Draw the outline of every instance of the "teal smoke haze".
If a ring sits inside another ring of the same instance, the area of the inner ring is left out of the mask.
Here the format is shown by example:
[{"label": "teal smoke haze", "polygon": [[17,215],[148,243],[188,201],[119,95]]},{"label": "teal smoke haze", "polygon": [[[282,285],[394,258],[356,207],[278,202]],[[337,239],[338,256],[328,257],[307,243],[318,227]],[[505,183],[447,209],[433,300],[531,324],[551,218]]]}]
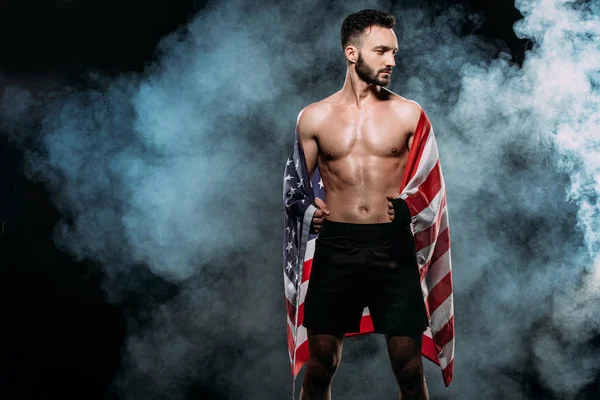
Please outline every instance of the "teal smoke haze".
[{"label": "teal smoke haze", "polygon": [[[551,396],[571,400],[599,376],[600,354],[590,341],[599,334],[600,280],[600,145],[599,2],[528,0],[515,3],[525,17],[514,26],[517,35],[535,42],[521,66],[512,64],[506,46],[471,35],[459,35],[461,25],[478,26],[482,18],[459,5],[437,14],[414,3],[344,1],[324,11],[316,0],[259,8],[236,2],[209,7],[178,31],[164,38],[157,48],[158,59],[143,75],[126,74],[112,81],[98,73],[91,77],[95,90],[64,89],[35,99],[27,90],[14,86],[4,89],[1,106],[4,130],[26,151],[28,176],[45,182],[57,207],[67,218],[56,227],[54,241],[79,259],[90,259],[104,265],[107,298],[118,304],[125,292],[150,290],[132,271],[143,266],[182,289],[174,299],[154,305],[150,326],[132,329],[122,356],[124,368],[114,382],[126,399],[184,398],[198,381],[209,381],[236,399],[284,398],[290,394],[291,380],[286,350],[281,251],[283,216],[280,191],[284,162],[291,148],[296,117],[301,108],[341,88],[345,71],[338,30],[345,15],[364,8],[388,9],[397,16],[400,50],[391,90],[421,104],[431,119],[438,142],[448,195],[455,288],[456,342],[455,377],[451,386],[444,389],[438,367],[425,362],[431,397],[449,399],[494,398],[531,399],[525,380],[536,376]],[[333,394],[338,398],[395,398],[396,387],[381,337],[347,339]],[[39,110],[41,130],[27,122],[33,111]],[[23,132],[37,132],[27,142]]]}]

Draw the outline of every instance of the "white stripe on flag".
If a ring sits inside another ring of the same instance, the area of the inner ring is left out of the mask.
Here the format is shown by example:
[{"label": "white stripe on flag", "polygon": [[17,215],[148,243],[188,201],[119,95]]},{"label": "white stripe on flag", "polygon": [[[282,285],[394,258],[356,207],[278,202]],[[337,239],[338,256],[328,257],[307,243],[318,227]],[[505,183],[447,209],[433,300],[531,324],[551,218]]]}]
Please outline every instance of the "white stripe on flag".
[{"label": "white stripe on flag", "polygon": [[451,293],[448,297],[431,315],[432,331],[436,333],[440,331],[453,315],[453,294]]},{"label": "white stripe on flag", "polygon": [[284,281],[285,295],[289,302],[290,301],[293,305],[294,303],[297,291],[295,286],[293,282],[290,281],[284,269],[283,277],[284,275]]},{"label": "white stripe on flag", "polygon": [[[291,330],[293,336],[296,343],[296,347],[300,346],[303,342],[307,340],[307,331],[305,327],[301,324],[296,331],[293,329],[293,323],[288,316],[287,318],[288,324]],[[295,336],[294,332],[296,332]]]},{"label": "white stripe on flag", "polygon": [[300,300],[299,304],[303,304],[304,303],[307,291],[308,290],[309,280],[307,280],[301,284],[300,293]]},{"label": "white stripe on flag", "polygon": [[440,207],[443,196],[443,190],[439,190],[435,197],[431,201],[428,207],[424,208],[420,213],[413,217],[413,225],[416,232],[419,232],[427,229],[431,226],[437,222],[438,212],[440,211]]},{"label": "white stripe on flag", "polygon": [[440,365],[442,369],[446,367],[452,361],[454,352],[454,341],[455,343],[454,336],[442,349],[442,351],[438,354],[439,362],[440,360]]},{"label": "white stripe on flag", "polygon": [[313,258],[314,256],[315,246],[316,238],[315,238],[307,241],[305,256],[304,262],[305,261],[307,261]]},{"label": "white stripe on flag", "polygon": [[422,333],[426,336],[430,338],[432,338],[431,328],[428,326],[426,330]]},{"label": "white stripe on flag", "polygon": [[[437,240],[439,236],[439,233],[443,231],[446,227],[444,223],[444,218],[442,217],[440,221],[439,226],[436,237],[433,243],[419,250],[416,254],[419,268],[422,268],[426,263],[430,261],[434,253],[437,244]],[[442,212],[442,213],[446,212],[446,206]]]},{"label": "white stripe on flag", "polygon": [[297,336],[296,347],[298,347],[307,340],[307,329],[302,325],[301,324],[298,328]]},{"label": "white stripe on flag", "polygon": [[450,251],[448,250],[434,263],[430,266],[427,274],[422,283],[432,288],[440,282],[450,271],[449,265]]},{"label": "white stripe on flag", "polygon": [[434,247],[436,243],[437,239],[430,245],[423,248],[416,253],[417,263],[419,267],[419,269],[422,269],[429,259],[433,253]]}]

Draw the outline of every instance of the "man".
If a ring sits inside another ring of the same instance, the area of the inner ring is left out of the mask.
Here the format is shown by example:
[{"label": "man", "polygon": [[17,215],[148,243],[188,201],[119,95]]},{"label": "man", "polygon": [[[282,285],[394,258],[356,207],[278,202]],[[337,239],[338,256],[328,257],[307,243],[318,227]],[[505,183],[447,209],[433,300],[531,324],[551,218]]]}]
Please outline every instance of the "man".
[{"label": "man", "polygon": [[342,89],[328,97],[303,109],[298,117],[297,128],[310,178],[318,166],[326,193],[325,198],[314,200],[318,209],[313,215],[311,230],[318,233],[309,284],[304,305],[304,325],[307,329],[309,354],[306,372],[300,396],[300,400],[331,399],[331,382],[341,360],[343,340],[346,333],[358,331],[364,306],[369,307],[375,332],[384,334],[393,372],[399,385],[401,399],[428,399],[421,357],[421,336],[429,325],[421,288],[408,207],[398,192],[414,133],[421,115],[421,108],[417,103],[405,99],[384,88],[389,84],[395,63],[398,42],[394,32],[395,18],[389,13],[372,10],[365,10],[350,15],[344,20],[341,31],[342,46],[347,63],[346,79]]}]

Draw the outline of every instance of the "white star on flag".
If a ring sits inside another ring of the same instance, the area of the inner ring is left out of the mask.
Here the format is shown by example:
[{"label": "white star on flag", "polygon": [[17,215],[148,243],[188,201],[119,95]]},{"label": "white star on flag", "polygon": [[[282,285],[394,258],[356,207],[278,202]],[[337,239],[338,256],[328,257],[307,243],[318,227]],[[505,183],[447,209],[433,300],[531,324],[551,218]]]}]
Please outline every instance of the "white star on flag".
[{"label": "white star on flag", "polygon": [[323,184],[322,179],[320,179],[318,183],[319,184],[319,188],[322,189],[324,185]]}]

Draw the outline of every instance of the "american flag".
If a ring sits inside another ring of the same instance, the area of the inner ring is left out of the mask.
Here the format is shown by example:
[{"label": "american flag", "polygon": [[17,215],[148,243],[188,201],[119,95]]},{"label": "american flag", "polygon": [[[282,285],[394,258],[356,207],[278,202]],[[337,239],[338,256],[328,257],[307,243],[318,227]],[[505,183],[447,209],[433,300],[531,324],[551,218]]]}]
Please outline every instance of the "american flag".
[{"label": "american flag", "polygon": [[[399,193],[408,205],[412,218],[411,226],[414,234],[422,289],[430,326],[423,334],[422,355],[441,367],[444,382],[447,387],[452,380],[454,347],[454,315],[449,225],[445,187],[437,145],[431,124],[423,110],[416,129],[402,180],[399,184]],[[304,299],[308,287],[317,234],[308,233],[312,219],[317,208],[314,204],[317,197],[324,199],[325,189],[317,166],[311,181],[309,176],[301,142],[296,130],[294,147],[286,164],[283,182],[283,199],[285,210],[283,258],[284,262],[284,280],[287,314],[287,327],[288,349],[295,388],[295,378],[308,358],[307,329],[302,325],[304,317]],[[374,332],[368,308],[364,309],[359,332],[347,333],[346,337]]]}]

